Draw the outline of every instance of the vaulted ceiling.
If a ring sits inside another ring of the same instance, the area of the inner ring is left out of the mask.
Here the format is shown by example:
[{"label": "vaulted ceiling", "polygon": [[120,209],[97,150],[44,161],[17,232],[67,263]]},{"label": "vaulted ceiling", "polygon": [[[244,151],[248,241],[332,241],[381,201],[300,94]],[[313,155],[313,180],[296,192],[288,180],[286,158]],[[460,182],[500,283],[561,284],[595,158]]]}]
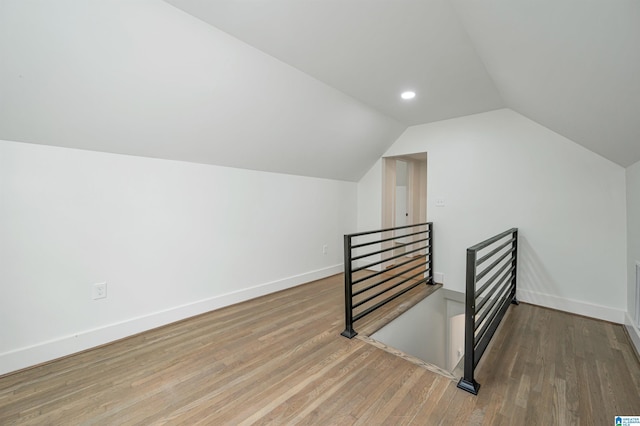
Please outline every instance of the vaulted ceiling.
[{"label": "vaulted ceiling", "polygon": [[[413,125],[502,108],[505,104],[451,4],[448,0],[350,0],[311,0],[239,1],[167,0],[172,4],[226,32],[408,125]],[[399,94],[402,90],[414,89],[418,95],[412,102],[401,101]]]},{"label": "vaulted ceiling", "polygon": [[[356,181],[408,126],[508,107],[625,167],[640,160],[640,2],[633,0],[295,0],[137,0],[76,1],[72,0],[0,0],[0,139],[19,141]],[[411,102],[401,101],[399,92],[410,89],[418,94]]]},{"label": "vaulted ceiling", "polygon": [[[506,106],[605,157],[625,167],[640,160],[640,2],[633,0],[330,0],[217,1],[195,0],[167,0],[172,4],[406,124],[412,125],[481,112]],[[401,101],[397,94],[406,89],[416,90],[418,97],[410,103]]]}]

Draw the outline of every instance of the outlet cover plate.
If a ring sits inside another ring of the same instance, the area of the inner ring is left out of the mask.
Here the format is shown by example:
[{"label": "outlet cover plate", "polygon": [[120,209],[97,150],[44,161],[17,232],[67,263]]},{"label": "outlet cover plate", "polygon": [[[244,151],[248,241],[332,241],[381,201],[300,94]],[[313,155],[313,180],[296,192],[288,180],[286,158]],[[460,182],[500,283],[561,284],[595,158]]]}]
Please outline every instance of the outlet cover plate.
[{"label": "outlet cover plate", "polygon": [[94,300],[106,298],[107,296],[107,284],[108,283],[104,282],[103,283],[99,283],[93,284],[92,289],[92,297]]}]

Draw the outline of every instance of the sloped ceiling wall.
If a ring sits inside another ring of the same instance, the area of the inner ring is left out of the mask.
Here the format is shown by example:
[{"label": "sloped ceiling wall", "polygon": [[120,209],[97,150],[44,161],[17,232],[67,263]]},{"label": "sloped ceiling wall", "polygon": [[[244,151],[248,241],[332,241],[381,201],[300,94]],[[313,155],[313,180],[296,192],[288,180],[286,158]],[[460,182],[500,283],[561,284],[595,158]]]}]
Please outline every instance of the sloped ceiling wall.
[{"label": "sloped ceiling wall", "polygon": [[[508,107],[625,167],[640,160],[640,1],[546,0],[395,0],[320,0],[314,1],[182,0],[94,1],[0,0],[0,139],[62,146],[353,181],[358,180],[408,126]],[[402,102],[397,95],[408,88],[419,94],[412,102]]]},{"label": "sloped ceiling wall", "polygon": [[74,1],[70,0],[38,1],[2,0],[0,6],[0,139],[204,163],[243,168],[354,181],[358,179],[398,136],[407,127],[333,88],[159,0]]},{"label": "sloped ceiling wall", "polygon": [[[208,23],[366,103],[409,126],[497,109],[505,106],[501,98],[449,0],[320,0],[310,1],[290,0],[254,1],[220,0],[214,1],[192,0],[166,0],[171,3]],[[411,89],[417,91],[417,98],[407,103],[400,99],[400,91]]]},{"label": "sloped ceiling wall", "polygon": [[552,130],[621,165],[626,167],[640,160],[640,2],[633,0],[602,1],[598,0],[538,0],[534,1],[490,0],[480,2],[469,0],[453,0],[454,5],[503,99],[509,107]]},{"label": "sloped ceiling wall", "polygon": [[[640,4],[637,0],[394,0],[319,0],[315,1],[275,0],[266,2],[246,0],[166,0],[192,14],[409,125],[425,123],[507,107],[625,167],[640,160]],[[397,96],[404,89],[414,89],[419,95],[410,103],[402,103]]]}]

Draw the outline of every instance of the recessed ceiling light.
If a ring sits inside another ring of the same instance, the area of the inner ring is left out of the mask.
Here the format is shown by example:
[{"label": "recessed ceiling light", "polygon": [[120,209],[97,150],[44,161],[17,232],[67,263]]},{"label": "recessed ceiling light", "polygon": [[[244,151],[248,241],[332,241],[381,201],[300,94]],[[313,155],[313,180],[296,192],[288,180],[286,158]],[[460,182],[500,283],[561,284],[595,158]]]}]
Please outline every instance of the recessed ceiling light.
[{"label": "recessed ceiling light", "polygon": [[416,94],[415,92],[411,91],[406,91],[401,94],[401,98],[405,100],[409,100],[415,98]]}]

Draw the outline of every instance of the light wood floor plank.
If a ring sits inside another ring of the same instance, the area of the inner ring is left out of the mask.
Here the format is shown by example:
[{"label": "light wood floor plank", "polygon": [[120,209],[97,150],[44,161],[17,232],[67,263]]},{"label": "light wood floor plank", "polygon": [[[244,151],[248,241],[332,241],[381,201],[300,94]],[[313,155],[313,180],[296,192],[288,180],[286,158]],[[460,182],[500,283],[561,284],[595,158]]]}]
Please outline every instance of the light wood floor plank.
[{"label": "light wood floor plank", "polygon": [[464,424],[468,425],[525,424],[537,425],[610,424],[615,414],[640,415],[640,364],[621,326],[525,304],[511,306],[478,368],[476,378],[482,385],[478,397],[456,389],[455,381],[437,373],[434,369],[382,344],[371,342],[367,336],[440,287],[421,285],[396,302],[355,323],[361,338],[349,340],[339,335],[344,326],[342,276],[338,275],[175,323],[104,346],[0,378],[0,425],[80,424],[85,425],[185,425],[238,424],[399,425]]}]

